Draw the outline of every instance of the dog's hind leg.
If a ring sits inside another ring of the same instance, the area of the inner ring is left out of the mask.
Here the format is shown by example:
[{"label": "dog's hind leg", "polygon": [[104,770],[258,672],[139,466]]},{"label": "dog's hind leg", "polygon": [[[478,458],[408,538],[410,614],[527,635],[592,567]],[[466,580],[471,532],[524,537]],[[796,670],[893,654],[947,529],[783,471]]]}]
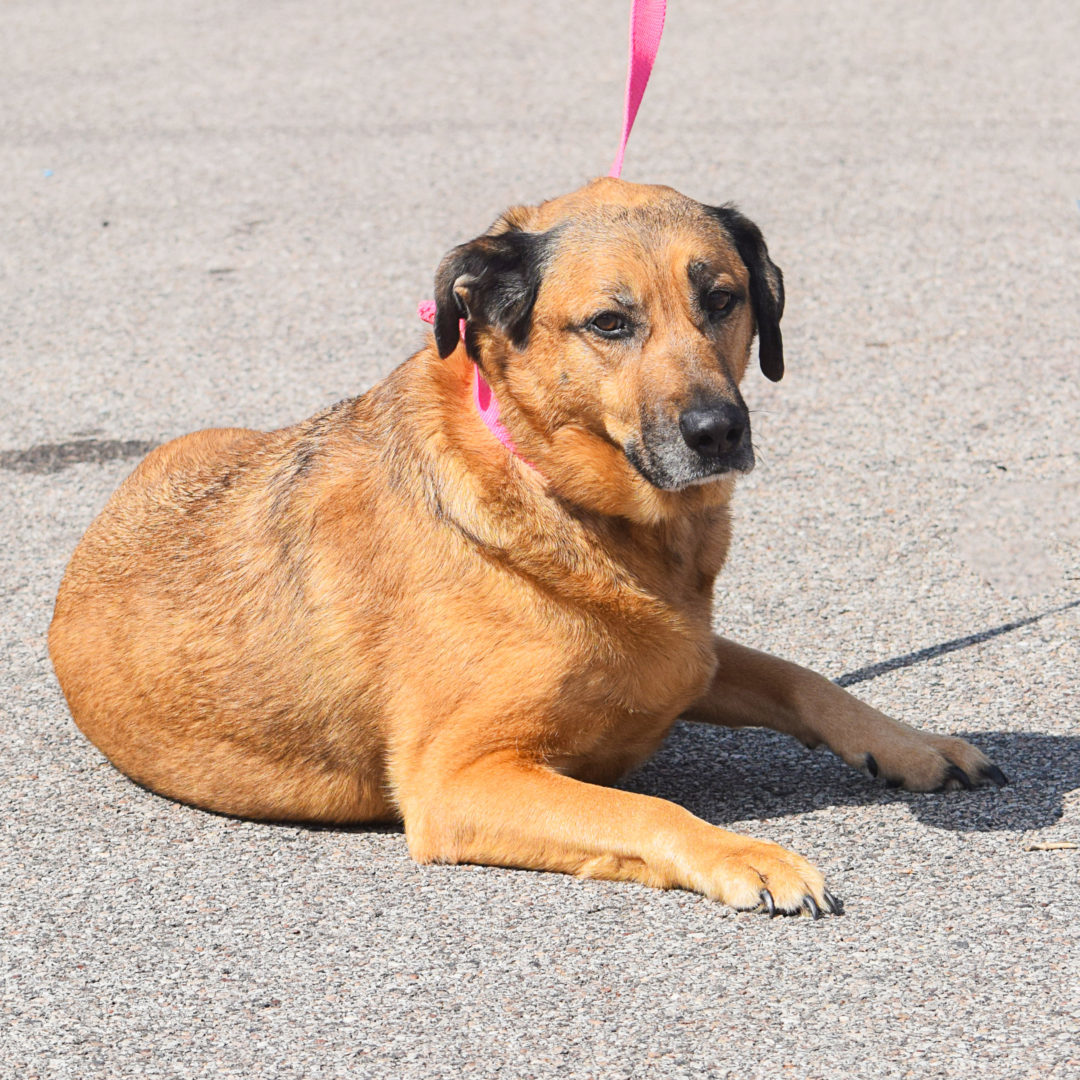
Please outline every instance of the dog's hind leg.
[{"label": "dog's hind leg", "polygon": [[794,736],[811,748],[824,744],[850,765],[895,786],[917,791],[969,788],[988,781],[1001,785],[1007,780],[982,752],[962,739],[921,732],[870,707],[820,675],[800,666],[717,637],[714,642],[718,666],[708,693],[683,715],[690,721],[734,727],[755,726],[769,728]]}]

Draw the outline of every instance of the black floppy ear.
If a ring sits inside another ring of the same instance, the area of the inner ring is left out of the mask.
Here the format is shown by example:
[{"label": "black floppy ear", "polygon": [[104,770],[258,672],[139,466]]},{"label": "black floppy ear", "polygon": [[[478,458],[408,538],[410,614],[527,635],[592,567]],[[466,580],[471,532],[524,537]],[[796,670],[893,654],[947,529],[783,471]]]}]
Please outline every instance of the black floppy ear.
[{"label": "black floppy ear", "polygon": [[771,260],[760,229],[731,205],[707,208],[708,212],[719,221],[732,240],[750,275],[750,297],[756,320],[759,343],[759,359],[762,372],[772,381],[780,381],[784,372],[783,344],[779,325],[784,307],[783,273]]},{"label": "black floppy ear", "polygon": [[485,235],[453,249],[442,260],[435,278],[436,314],[434,324],[435,337],[440,356],[446,357],[456,348],[459,338],[459,319],[467,321],[467,345],[471,356],[474,352],[476,331],[483,326],[494,327],[506,334],[516,348],[521,349],[527,343],[533,309],[539,289],[546,234],[513,230],[493,235]]}]

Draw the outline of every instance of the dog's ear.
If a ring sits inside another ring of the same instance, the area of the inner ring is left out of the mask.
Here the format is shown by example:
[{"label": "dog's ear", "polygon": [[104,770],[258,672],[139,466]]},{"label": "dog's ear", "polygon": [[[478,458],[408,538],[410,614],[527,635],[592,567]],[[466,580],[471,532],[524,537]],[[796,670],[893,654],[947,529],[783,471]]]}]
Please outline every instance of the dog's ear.
[{"label": "dog's ear", "polygon": [[782,272],[771,260],[760,229],[731,205],[707,207],[707,211],[718,220],[734,244],[749,272],[751,301],[756,320],[759,343],[759,359],[762,372],[772,381],[780,381],[784,372],[783,343],[779,324],[784,308],[784,293]]},{"label": "dog's ear", "polygon": [[547,235],[511,229],[497,234],[486,234],[449,252],[441,262],[435,278],[436,313],[434,327],[436,342],[441,357],[446,357],[456,348],[459,337],[459,320],[466,319],[467,347],[473,352],[476,330],[487,325],[505,333],[516,348],[521,349],[527,343],[533,309],[539,290]]}]

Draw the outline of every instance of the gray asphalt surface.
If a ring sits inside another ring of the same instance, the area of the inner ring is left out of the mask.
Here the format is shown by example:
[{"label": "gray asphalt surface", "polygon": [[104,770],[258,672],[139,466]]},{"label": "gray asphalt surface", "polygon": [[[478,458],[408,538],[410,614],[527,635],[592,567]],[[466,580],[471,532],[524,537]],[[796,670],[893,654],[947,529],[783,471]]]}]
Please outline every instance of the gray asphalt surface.
[{"label": "gray asphalt surface", "polygon": [[855,693],[910,722],[972,738],[1013,778],[1008,789],[936,796],[897,794],[773,734],[682,727],[628,787],[674,799],[713,822],[789,845],[818,863],[848,914],[819,922],[736,914],[696,896],[508,870],[413,866],[400,832],[272,827],[213,816],[154,797],[121,777],[75,730],[47,663],[45,633],[59,576],[77,539],[146,446],[207,425],[282,426],[367,387],[417,347],[425,333],[413,314],[445,249],[480,232],[505,205],[560,193],[607,169],[618,136],[625,65],[625,4],[592,0],[541,4],[10,0],[0,7],[0,669],[5,807],[0,834],[0,1077],[507,1078],[1080,1076],[1080,852],[1027,848],[1080,836],[1080,534],[1080,289],[1080,10],[1072,0],[729,4],[676,0],[623,175],[670,184],[706,201],[736,200],[762,226],[788,281],[787,378],[775,387],[753,373],[745,384],[762,460],[737,497],[737,543],[718,590],[717,625],[728,635],[857,683]]}]

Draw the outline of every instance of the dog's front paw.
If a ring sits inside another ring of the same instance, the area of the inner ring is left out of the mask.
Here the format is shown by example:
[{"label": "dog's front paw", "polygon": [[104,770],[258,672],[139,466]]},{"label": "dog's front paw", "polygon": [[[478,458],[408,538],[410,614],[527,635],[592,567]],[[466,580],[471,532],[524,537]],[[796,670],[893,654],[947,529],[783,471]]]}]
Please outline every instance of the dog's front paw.
[{"label": "dog's front paw", "polygon": [[739,837],[741,843],[721,853],[710,869],[701,891],[739,910],[758,910],[772,915],[806,913],[816,919],[824,913],[838,914],[842,913],[842,903],[827,890],[822,874],[806,859],[775,844]]},{"label": "dog's front paw", "polygon": [[897,737],[886,740],[863,755],[861,767],[869,776],[883,779],[887,786],[921,792],[968,790],[989,783],[1002,787],[1009,782],[1005,774],[978,749],[963,739],[920,732],[908,728]]}]

